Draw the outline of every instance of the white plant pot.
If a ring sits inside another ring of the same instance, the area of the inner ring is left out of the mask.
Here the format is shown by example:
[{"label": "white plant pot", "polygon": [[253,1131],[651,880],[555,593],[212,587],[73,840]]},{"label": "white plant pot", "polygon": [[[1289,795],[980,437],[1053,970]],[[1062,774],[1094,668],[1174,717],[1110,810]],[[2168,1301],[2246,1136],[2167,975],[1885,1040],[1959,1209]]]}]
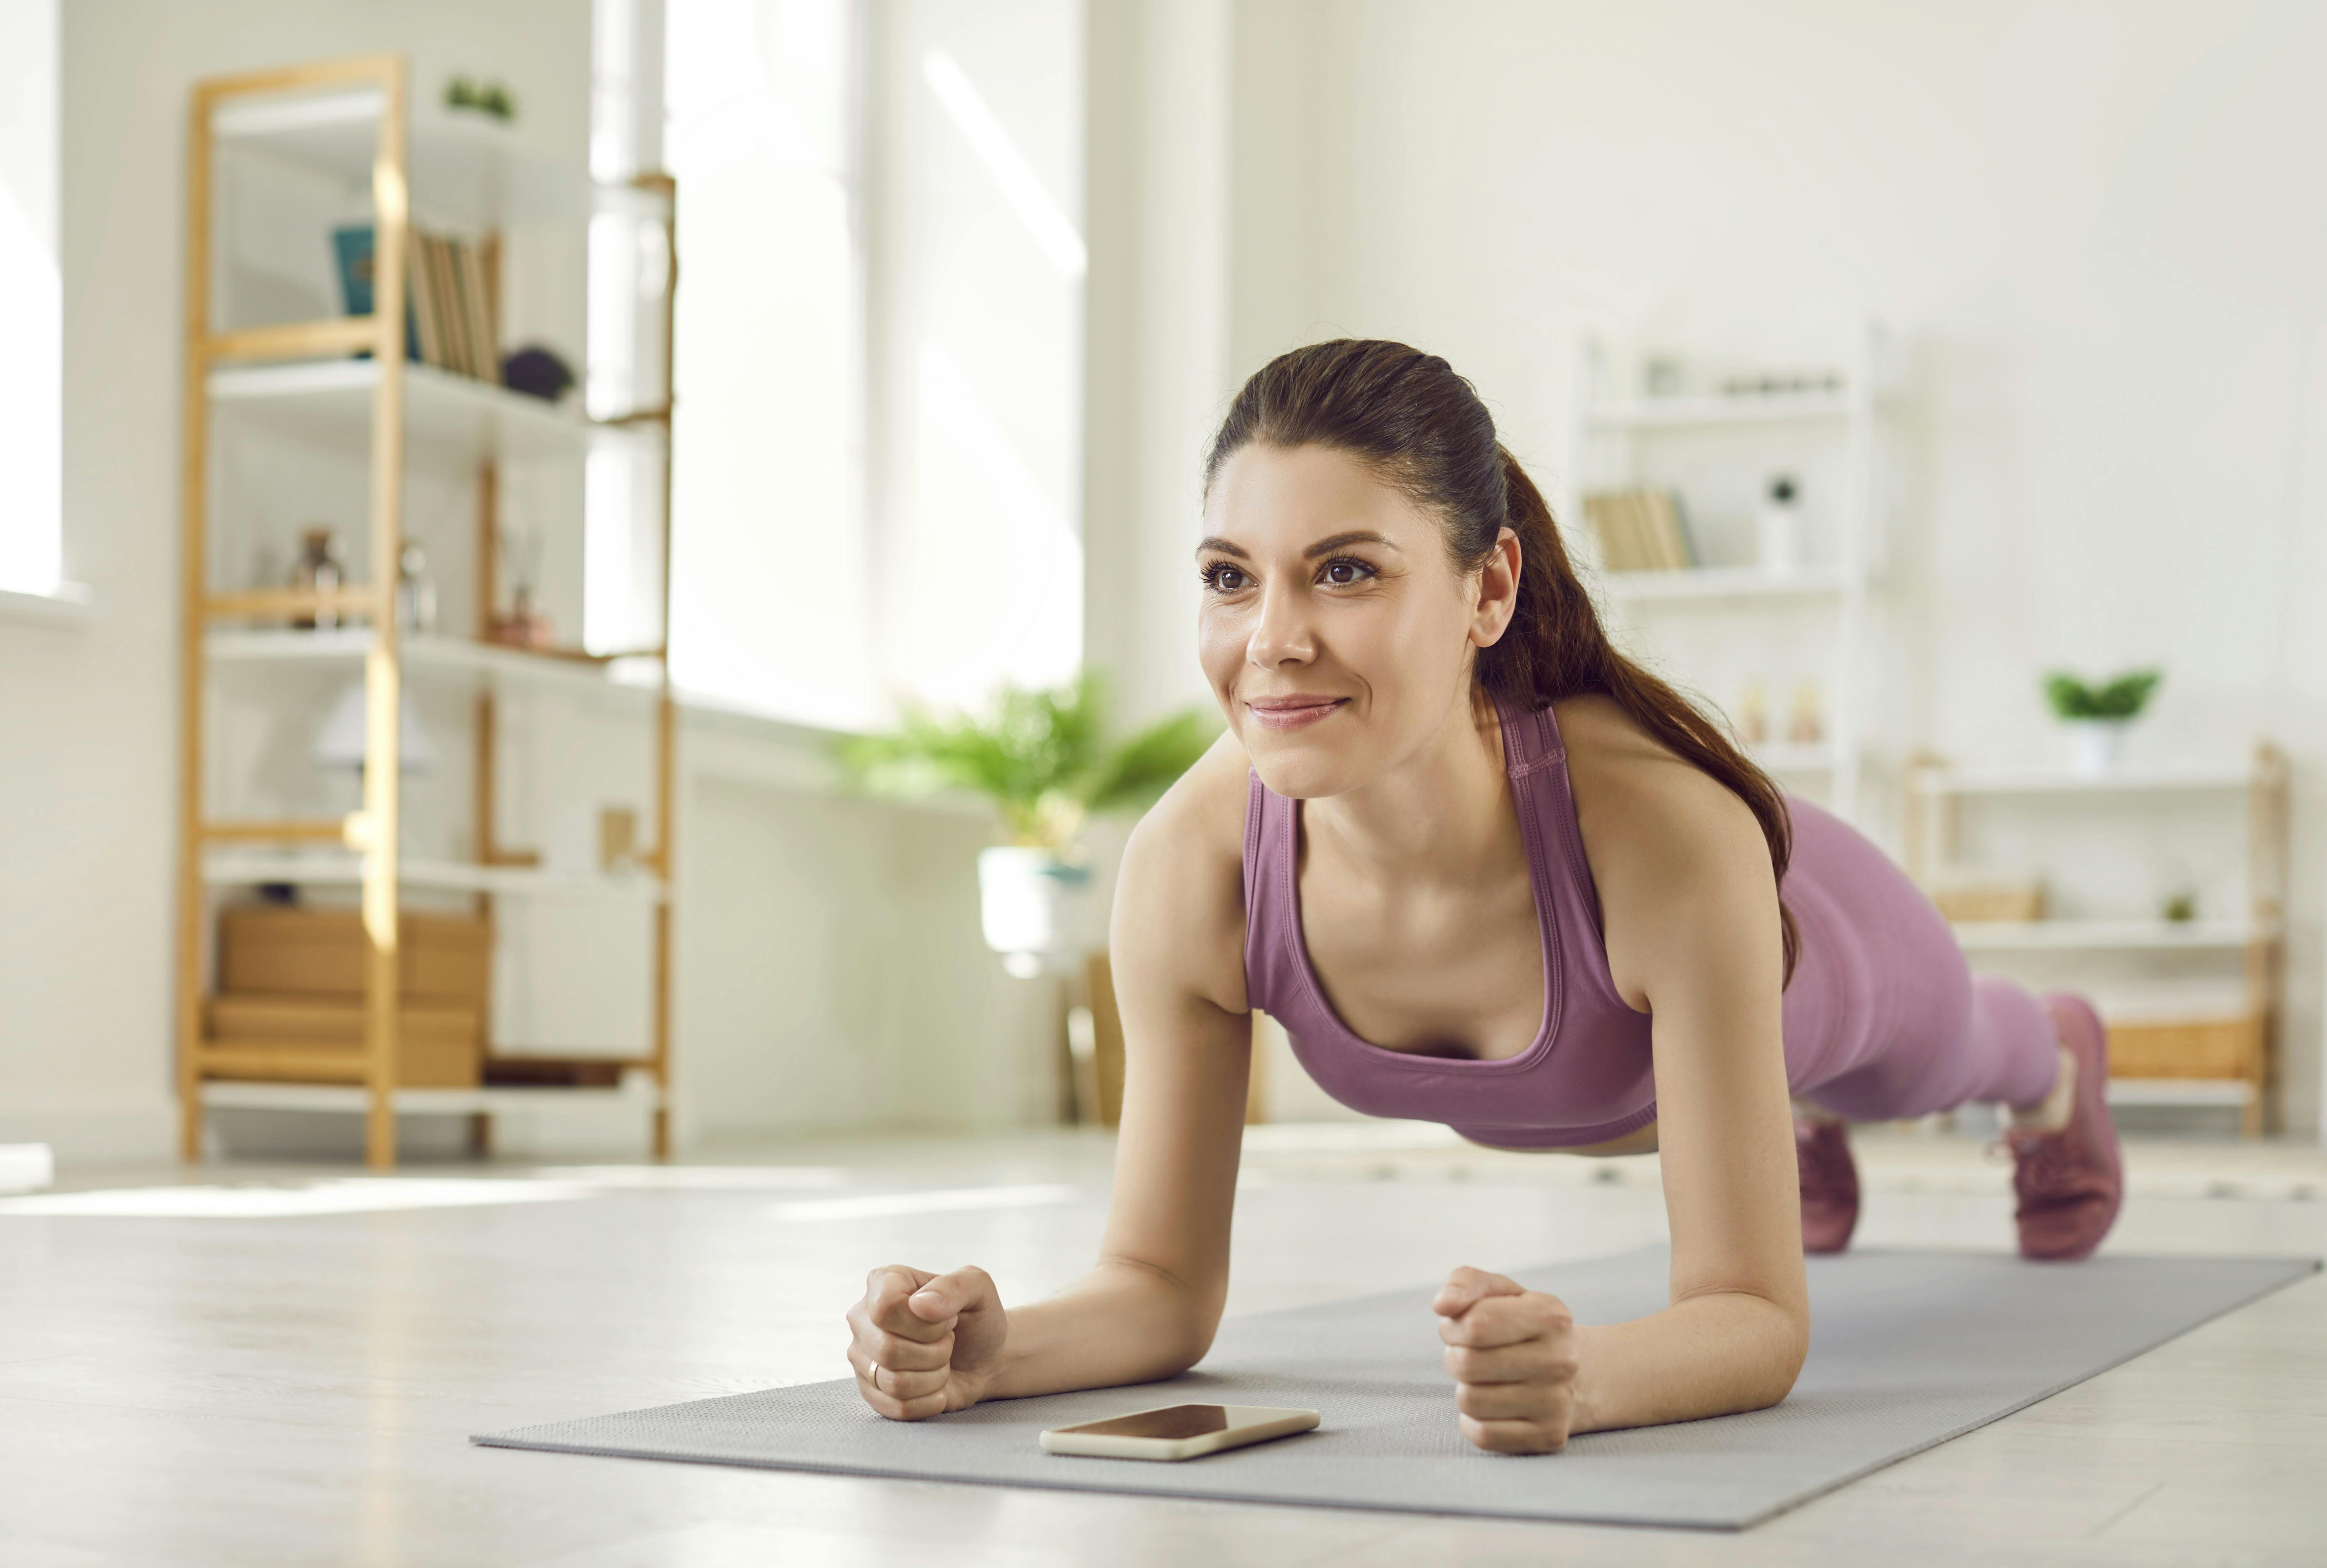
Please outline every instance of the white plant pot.
[{"label": "white plant pot", "polygon": [[1091,941],[1091,874],[1087,867],[1065,861],[1050,850],[1002,845],[984,850],[978,858],[982,930],[988,947],[1004,957],[1005,967],[1014,975],[1027,979],[1042,973],[1070,973],[1086,956]]},{"label": "white plant pot", "polygon": [[2115,772],[2122,763],[2124,736],[2132,721],[2126,719],[2073,719],[2061,721],[2072,742],[2072,769],[2079,777],[2099,778]]}]

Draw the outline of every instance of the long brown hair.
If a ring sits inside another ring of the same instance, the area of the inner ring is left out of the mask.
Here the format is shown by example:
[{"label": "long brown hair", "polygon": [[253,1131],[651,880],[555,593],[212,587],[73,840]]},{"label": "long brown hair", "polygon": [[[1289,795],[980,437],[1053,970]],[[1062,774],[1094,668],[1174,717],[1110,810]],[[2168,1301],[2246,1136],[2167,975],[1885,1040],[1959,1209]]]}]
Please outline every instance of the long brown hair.
[{"label": "long brown hair", "polygon": [[[1530,712],[1582,693],[1606,695],[1659,743],[1721,783],[1745,802],[1767,839],[1775,881],[1781,888],[1790,854],[1791,822],[1780,791],[1688,697],[1614,649],[1565,551],[1558,529],[1540,491],[1498,438],[1492,418],[1471,384],[1442,359],[1394,341],[1340,340],[1299,348],[1273,360],[1244,383],[1214,440],[1204,468],[1207,490],[1225,460],[1248,444],[1324,446],[1356,457],[1442,519],[1451,557],[1459,572],[1477,571],[1488,560],[1503,527],[1511,528],[1520,545],[1521,568],[1513,620],[1499,641],[1479,651],[1474,678],[1490,695]],[[1780,901],[1784,977],[1790,982],[1799,953],[1799,932]]]}]

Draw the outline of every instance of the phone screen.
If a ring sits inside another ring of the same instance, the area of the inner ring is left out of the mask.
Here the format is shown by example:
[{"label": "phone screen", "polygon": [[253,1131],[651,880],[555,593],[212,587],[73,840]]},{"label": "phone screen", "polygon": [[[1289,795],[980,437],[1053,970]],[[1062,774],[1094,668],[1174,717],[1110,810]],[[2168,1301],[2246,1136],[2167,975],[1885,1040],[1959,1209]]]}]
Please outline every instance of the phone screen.
[{"label": "phone screen", "polygon": [[1067,1433],[1119,1437],[1177,1440],[1229,1430],[1230,1424],[1226,1405],[1192,1404],[1174,1406],[1061,1429]]}]

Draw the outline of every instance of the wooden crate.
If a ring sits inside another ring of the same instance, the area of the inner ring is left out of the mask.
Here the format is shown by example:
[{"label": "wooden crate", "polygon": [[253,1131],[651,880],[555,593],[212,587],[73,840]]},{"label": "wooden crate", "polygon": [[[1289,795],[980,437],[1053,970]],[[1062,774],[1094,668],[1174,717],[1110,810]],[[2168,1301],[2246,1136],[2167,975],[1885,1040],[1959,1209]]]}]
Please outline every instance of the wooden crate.
[{"label": "wooden crate", "polygon": [[2222,1018],[2150,1022],[2118,1022],[2108,1025],[2109,1074],[2115,1078],[2233,1079],[2254,1078],[2262,1054],[2262,1020],[2249,1015]]},{"label": "wooden crate", "polygon": [[[204,1068],[206,1077],[269,1080],[361,1082],[364,1077],[364,1007],[360,1001],[246,994],[216,997],[208,1003]],[[482,1043],[478,1013],[467,1006],[407,1006],[401,1010],[396,1078],[399,1086],[419,1087],[474,1087],[481,1082]]]},{"label": "wooden crate", "polygon": [[[258,905],[229,909],[220,914],[220,991],[223,994],[356,997],[364,992],[367,949],[360,917],[355,911]],[[405,914],[398,920],[400,992],[407,997],[427,997],[481,1008],[490,984],[492,935],[490,922],[475,918]]]},{"label": "wooden crate", "polygon": [[1940,886],[1930,894],[1944,917],[1951,921],[1981,923],[2035,921],[2043,918],[2045,903],[2043,884],[2034,882],[1966,882]]}]

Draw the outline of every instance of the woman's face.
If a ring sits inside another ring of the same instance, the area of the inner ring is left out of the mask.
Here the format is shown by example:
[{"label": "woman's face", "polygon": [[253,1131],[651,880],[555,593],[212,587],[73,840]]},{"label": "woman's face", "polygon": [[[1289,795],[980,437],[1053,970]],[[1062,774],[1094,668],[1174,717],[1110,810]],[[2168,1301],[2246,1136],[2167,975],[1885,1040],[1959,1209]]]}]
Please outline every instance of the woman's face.
[{"label": "woman's face", "polygon": [[1289,449],[1255,443],[1240,448],[1219,469],[1209,492],[1197,564],[1202,581],[1199,636],[1202,667],[1229,721],[1266,785],[1279,795],[1311,799],[1354,790],[1425,749],[1455,718],[1467,723],[1474,649],[1494,643],[1509,621],[1518,566],[1517,540],[1508,532],[1483,573],[1462,574],[1451,564],[1441,523],[1346,453],[1311,444]]}]

